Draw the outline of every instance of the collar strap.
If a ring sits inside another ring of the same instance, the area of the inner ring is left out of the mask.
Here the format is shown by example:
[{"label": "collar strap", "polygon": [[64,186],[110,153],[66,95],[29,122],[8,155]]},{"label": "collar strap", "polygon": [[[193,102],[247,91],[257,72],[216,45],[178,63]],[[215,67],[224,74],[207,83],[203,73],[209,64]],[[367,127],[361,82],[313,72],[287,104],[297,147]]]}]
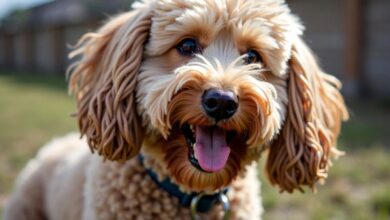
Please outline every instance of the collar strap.
[{"label": "collar strap", "polygon": [[[170,178],[167,178],[161,181],[158,178],[157,174],[151,169],[145,167],[147,173],[151,178],[158,186],[166,191],[171,195],[177,198],[182,206],[189,208],[193,199],[202,194],[199,193],[190,193],[190,194],[182,192],[179,188],[179,186],[171,182]],[[218,193],[207,195],[202,195],[197,203],[196,211],[200,213],[204,213],[209,211],[216,203],[220,202],[220,197],[221,193],[226,195],[228,191],[228,188]],[[139,159],[141,164],[143,165],[144,157],[141,155],[139,155]]]}]

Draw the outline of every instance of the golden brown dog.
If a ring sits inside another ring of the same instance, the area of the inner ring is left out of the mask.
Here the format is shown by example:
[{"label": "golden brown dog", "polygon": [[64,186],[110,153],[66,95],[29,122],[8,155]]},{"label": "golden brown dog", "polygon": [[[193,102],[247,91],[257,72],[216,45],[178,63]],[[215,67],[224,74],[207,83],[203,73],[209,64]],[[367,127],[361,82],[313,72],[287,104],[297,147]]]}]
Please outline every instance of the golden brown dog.
[{"label": "golden brown dog", "polygon": [[[321,71],[312,54],[301,38],[303,27],[282,0],[147,0],[136,4],[134,10],[115,17],[96,32],[84,35],[71,56],[81,56],[70,68],[70,89],[76,95],[78,110],[77,116],[81,133],[87,140],[79,140],[75,135],[56,140],[43,149],[24,171],[18,181],[18,185],[6,211],[6,219],[183,219],[197,217],[217,219],[228,213],[232,219],[259,219],[262,210],[259,194],[259,183],[256,177],[256,162],[264,150],[269,150],[266,170],[270,181],[284,191],[303,190],[303,186],[315,187],[316,183],[326,178],[331,158],[340,154],[335,147],[341,121],[348,117],[342,97],[339,92],[340,84],[337,79]],[[217,200],[205,212],[198,209],[205,193]],[[168,187],[176,187],[180,195],[174,195]],[[88,153],[86,143],[99,157]],[[189,202],[180,201],[188,196]]]}]

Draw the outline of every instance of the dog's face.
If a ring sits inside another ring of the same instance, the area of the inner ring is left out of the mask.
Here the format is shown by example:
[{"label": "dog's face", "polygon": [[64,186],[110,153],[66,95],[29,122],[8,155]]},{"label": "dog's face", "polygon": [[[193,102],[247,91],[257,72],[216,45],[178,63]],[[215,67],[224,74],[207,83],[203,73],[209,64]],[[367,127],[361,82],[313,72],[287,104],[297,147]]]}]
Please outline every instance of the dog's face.
[{"label": "dog's face", "polygon": [[162,0],[143,3],[134,11],[124,14],[110,21],[95,34],[86,35],[82,44],[75,54],[83,54],[82,60],[74,65],[71,81],[72,89],[77,93],[79,125],[82,133],[87,135],[90,147],[108,159],[125,160],[135,156],[143,145],[145,153],[161,162],[176,182],[185,187],[197,191],[217,190],[226,186],[244,170],[246,165],[259,158],[261,151],[270,148],[267,169],[270,180],[288,192],[303,185],[312,186],[325,177],[330,162],[329,157],[337,154],[334,146],[339,130],[340,120],[347,117],[343,101],[337,89],[338,81],[321,72],[308,49],[300,39],[302,27],[282,1],[244,1],[228,0],[214,1]]}]

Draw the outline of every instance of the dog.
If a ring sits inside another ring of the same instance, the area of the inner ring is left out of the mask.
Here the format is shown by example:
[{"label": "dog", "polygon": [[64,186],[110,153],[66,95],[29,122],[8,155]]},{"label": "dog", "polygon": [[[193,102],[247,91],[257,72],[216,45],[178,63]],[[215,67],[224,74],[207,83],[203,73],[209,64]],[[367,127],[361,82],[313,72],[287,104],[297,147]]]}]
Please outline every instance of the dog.
[{"label": "dog", "polygon": [[35,159],[31,160],[18,179],[15,189],[5,211],[5,219],[85,219],[260,219],[262,211],[260,195],[260,183],[257,178],[257,162],[262,154],[267,155],[266,174],[272,184],[289,193],[309,187],[313,190],[326,179],[331,159],[343,154],[335,148],[342,121],[349,117],[340,91],[341,84],[336,78],[323,72],[318,65],[311,51],[302,39],[303,26],[283,0],[146,0],[135,3],[132,10],[111,19],[95,33],[88,33],[83,36],[70,56],[79,58],[69,69],[69,87],[77,102],[77,116],[80,134],[73,134],[53,140],[40,151]]}]

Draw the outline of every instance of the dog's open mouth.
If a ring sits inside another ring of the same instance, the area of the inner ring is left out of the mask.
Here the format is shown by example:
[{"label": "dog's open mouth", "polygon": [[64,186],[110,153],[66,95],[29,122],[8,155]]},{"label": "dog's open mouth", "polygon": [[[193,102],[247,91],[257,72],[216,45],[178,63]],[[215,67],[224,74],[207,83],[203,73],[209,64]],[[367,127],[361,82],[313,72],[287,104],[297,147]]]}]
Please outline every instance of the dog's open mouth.
[{"label": "dog's open mouth", "polygon": [[229,144],[235,134],[231,131],[227,131],[217,126],[210,126],[192,125],[186,124],[182,126],[182,130],[186,139],[188,147],[189,155],[188,154],[189,160],[193,166],[202,171],[210,173],[215,172],[222,170],[225,166],[228,160],[231,149],[230,150]]}]

